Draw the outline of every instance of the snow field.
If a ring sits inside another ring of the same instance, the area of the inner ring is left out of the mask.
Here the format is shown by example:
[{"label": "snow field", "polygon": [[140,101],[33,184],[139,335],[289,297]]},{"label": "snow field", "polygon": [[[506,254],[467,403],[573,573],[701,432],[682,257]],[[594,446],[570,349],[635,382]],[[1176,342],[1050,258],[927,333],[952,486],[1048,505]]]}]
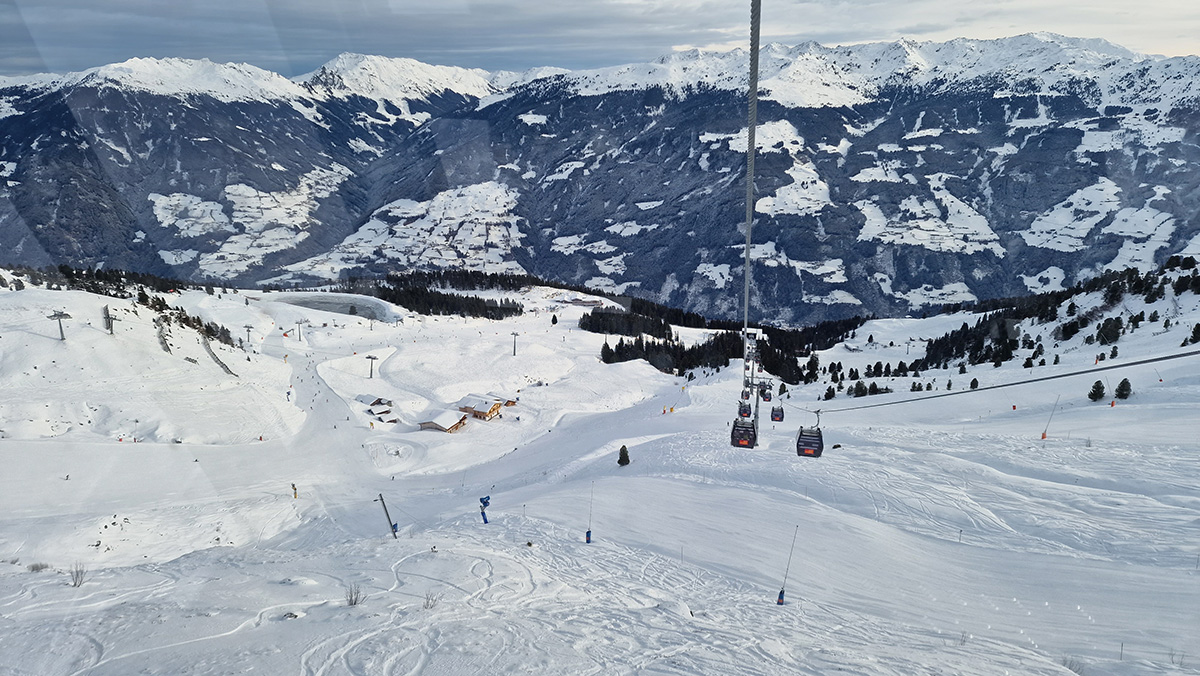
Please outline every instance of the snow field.
[{"label": "snow field", "polygon": [[[42,350],[59,347],[62,363],[83,365],[83,355],[99,351],[113,365],[93,375],[101,383],[133,368],[125,388],[143,386],[165,401],[185,379],[160,378],[168,364],[190,375],[195,399],[185,412],[168,404],[151,411],[159,427],[193,425],[219,442],[127,443],[87,431],[25,432],[0,439],[0,667],[14,674],[416,673],[1067,674],[1062,658],[1079,659],[1089,674],[1197,673],[1170,660],[1200,650],[1193,629],[1200,618],[1194,524],[1200,522],[1195,426],[1200,364],[1196,357],[920,401],[944,392],[950,376],[960,392],[973,376],[985,387],[1183,351],[1177,345],[1200,313],[1184,301],[1170,331],[1148,326],[1121,337],[1119,358],[1098,364],[1080,336],[1060,346],[1060,366],[935,371],[939,390],[818,402],[827,384],[790,387],[785,423],[762,422],[762,444],[752,452],[728,446],[728,426],[741,387],[741,363],[685,381],[639,363],[604,365],[596,358],[605,337],[572,329],[585,308],[562,303],[574,294],[549,289],[522,292],[526,315],[503,321],[411,316],[399,309],[380,322],[282,303],[290,294],[188,292],[177,298],[191,312],[227,325],[243,339],[251,324],[251,362],[227,361],[240,378],[160,350],[153,330],[118,324],[128,342],[69,323],[66,343],[44,316],[74,294],[33,289],[0,293],[0,367],[26,401],[64,409],[89,383],[41,379]],[[819,358],[857,367],[920,357],[921,343],[907,339],[937,336],[975,317],[875,320]],[[470,392],[520,393],[502,419],[471,421],[458,434],[414,431],[422,414],[448,407]],[[821,408],[826,454],[815,460],[795,457],[794,432]],[[1131,377],[1136,396],[1112,407],[1084,396],[1093,379]],[[374,424],[358,397],[394,398],[402,423]],[[259,443],[245,431],[276,414],[293,426]],[[81,561],[90,569],[83,586],[71,587],[64,571]],[[785,605],[775,605],[795,534]],[[81,317],[97,299],[82,294],[66,310]],[[366,598],[348,607],[345,590],[358,584]],[[478,498],[490,494],[489,525],[478,514]],[[616,448],[628,445],[632,465],[616,466]],[[389,538],[381,493],[399,533]]]}]

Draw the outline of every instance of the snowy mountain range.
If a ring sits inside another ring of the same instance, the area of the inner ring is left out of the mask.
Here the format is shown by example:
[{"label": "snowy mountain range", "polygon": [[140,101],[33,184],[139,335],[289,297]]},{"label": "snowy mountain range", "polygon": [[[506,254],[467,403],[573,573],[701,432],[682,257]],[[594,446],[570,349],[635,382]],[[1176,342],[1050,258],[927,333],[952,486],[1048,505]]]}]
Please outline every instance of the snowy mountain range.
[{"label": "snowy mountain range", "polygon": [[[178,277],[244,283],[307,284],[352,275],[428,266],[520,271],[723,316],[737,314],[743,243],[746,53],[693,51],[668,55],[655,62],[584,71],[487,72],[364,55],[342,55],[312,73],[292,79],[244,64],[142,58],[72,74],[0,78],[0,263],[119,267]],[[931,305],[1057,289],[1111,268],[1155,266],[1172,253],[1200,254],[1197,146],[1200,57],[1151,58],[1102,41],[1034,33],[1000,40],[904,41],[843,47],[767,45],[761,53],[753,314],[784,323],[861,314],[904,315]]]}]

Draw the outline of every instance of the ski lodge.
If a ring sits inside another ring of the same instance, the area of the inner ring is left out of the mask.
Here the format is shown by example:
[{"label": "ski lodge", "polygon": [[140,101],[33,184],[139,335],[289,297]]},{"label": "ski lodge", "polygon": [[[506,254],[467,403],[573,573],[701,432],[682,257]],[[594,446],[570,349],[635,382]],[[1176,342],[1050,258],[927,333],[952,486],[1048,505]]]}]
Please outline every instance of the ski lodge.
[{"label": "ski lodge", "polygon": [[478,419],[489,420],[500,415],[502,407],[514,407],[519,401],[515,398],[490,392],[486,394],[479,394],[475,393],[469,394],[457,403],[458,410],[469,414]]},{"label": "ski lodge", "polygon": [[445,410],[439,413],[428,420],[419,423],[419,429],[424,430],[431,429],[451,433],[455,432],[462,428],[466,423],[468,418],[468,414],[458,411]]},{"label": "ski lodge", "polygon": [[457,406],[458,410],[481,420],[489,420],[497,416],[506,402],[493,396],[475,394],[471,394],[459,401]]}]

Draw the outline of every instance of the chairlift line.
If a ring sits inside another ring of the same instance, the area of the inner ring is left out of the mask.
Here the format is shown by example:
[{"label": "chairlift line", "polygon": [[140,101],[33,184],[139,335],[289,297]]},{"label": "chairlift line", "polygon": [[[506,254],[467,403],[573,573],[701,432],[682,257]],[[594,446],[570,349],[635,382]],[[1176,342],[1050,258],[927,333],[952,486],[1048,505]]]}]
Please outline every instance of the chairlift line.
[{"label": "chairlift line", "polygon": [[[743,302],[743,341],[744,387],[739,405],[739,415],[731,425],[731,442],[733,446],[754,448],[757,444],[758,408],[761,392],[755,385],[755,363],[758,358],[756,338],[751,336],[749,324],[752,229],[754,210],[754,170],[759,55],[759,29],[761,9],[761,0],[751,0],[749,81],[748,86],[746,171],[745,232]],[[743,417],[742,412],[751,407],[745,402],[753,397],[753,417]]]},{"label": "chairlift line", "polygon": [[743,325],[744,357],[748,355],[750,291],[752,228],[754,205],[754,180],[755,140],[757,121],[757,102],[759,51],[759,28],[761,9],[761,0],[751,0],[750,45],[750,61],[748,97],[747,156],[745,215],[745,223],[746,237],[744,254]]}]

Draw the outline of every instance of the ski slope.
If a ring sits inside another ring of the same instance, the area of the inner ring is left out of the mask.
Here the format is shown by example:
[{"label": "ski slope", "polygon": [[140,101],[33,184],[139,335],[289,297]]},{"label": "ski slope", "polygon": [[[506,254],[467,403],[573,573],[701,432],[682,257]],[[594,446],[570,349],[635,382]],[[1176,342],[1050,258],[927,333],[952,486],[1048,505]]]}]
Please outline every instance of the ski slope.
[{"label": "ski slope", "polygon": [[[328,294],[183,292],[166,300],[246,338],[245,350],[212,344],[230,377],[200,347],[194,331],[171,326],[165,353],[146,308],[85,293],[0,288],[0,665],[4,676],[269,673],[302,675],[532,673],[557,674],[1070,674],[1067,663],[1091,675],[1200,674],[1200,487],[1196,421],[1200,406],[1200,356],[1092,373],[1095,368],[1175,353],[1200,316],[1192,295],[1181,296],[1172,329],[1146,326],[1121,338],[1119,358],[1098,363],[1080,336],[1046,352],[1061,355],[1061,364],[1024,370],[1013,363],[922,373],[936,391],[909,393],[911,379],[893,378],[894,394],[818,402],[828,383],[790,387],[784,423],[764,421],[758,449],[733,449],[727,440],[741,383],[741,363],[686,380],[659,373],[642,361],[604,366],[597,357],[605,337],[573,328],[584,311],[573,292],[534,287],[520,295],[526,314],[505,321],[421,316],[369,299]],[[922,343],[975,317],[875,320],[819,358],[855,367],[918,358]],[[454,435],[416,427],[472,392],[520,398],[491,421],[471,420]],[[793,436],[819,406],[827,448],[819,460],[796,457]],[[1133,398],[1092,403],[1085,396],[1094,379],[1133,382]],[[389,399],[398,422],[386,425],[365,410],[374,397]],[[122,319],[109,336],[98,319],[105,303]],[[1055,374],[1078,375],[997,389],[986,387]],[[324,309],[355,303],[357,316],[306,307],[317,300]],[[68,311],[64,342],[48,314]],[[79,563],[88,570],[81,586],[71,586],[69,570]],[[399,533],[393,539],[378,498],[381,494]],[[492,497],[486,526],[478,513],[482,496]],[[347,590],[356,585],[366,599],[348,606]],[[615,464],[620,445],[628,446],[631,465]],[[775,604],[786,571],[786,604]]]}]

